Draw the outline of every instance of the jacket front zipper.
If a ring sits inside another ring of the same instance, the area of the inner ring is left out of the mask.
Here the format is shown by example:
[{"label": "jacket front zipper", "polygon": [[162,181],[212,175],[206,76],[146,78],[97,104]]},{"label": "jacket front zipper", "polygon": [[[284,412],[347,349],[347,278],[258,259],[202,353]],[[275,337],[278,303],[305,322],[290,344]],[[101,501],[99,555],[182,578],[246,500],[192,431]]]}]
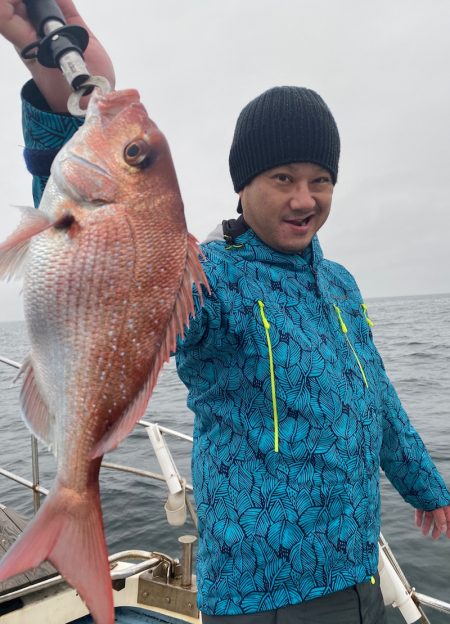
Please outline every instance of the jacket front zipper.
[{"label": "jacket front zipper", "polygon": [[265,331],[268,350],[270,374],[271,388],[273,412],[274,432],[274,451],[278,452],[279,450],[278,417],[276,395],[275,378],[273,359],[272,348],[269,331],[270,327],[270,324],[267,319],[264,312],[264,302],[258,299],[259,310],[260,308],[260,314]]}]

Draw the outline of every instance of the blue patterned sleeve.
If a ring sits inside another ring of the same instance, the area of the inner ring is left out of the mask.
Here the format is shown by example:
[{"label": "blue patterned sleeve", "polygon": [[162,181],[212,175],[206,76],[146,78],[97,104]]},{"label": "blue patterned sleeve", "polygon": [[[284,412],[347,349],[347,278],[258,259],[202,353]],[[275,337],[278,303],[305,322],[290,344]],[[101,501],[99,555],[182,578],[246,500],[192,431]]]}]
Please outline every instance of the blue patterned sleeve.
[{"label": "blue patterned sleeve", "polygon": [[443,480],[429,454],[421,438],[411,423],[392,384],[384,373],[384,381],[386,385],[385,400],[383,407],[383,439],[381,453],[381,466],[389,480],[406,501],[416,508],[428,511],[450,504],[450,494]]},{"label": "blue patterned sleeve", "polygon": [[83,123],[83,119],[66,114],[58,114],[51,111],[42,95],[33,81],[28,81],[22,91],[22,121],[25,144],[24,155],[27,168],[33,176],[33,196],[35,207],[39,205],[42,195],[50,173],[50,168],[54,158],[61,148]]},{"label": "blue patterned sleeve", "polygon": [[[372,334],[369,330],[376,371],[376,376],[380,385],[380,409],[382,417],[382,443],[380,455],[381,467],[389,480],[406,502],[410,503],[413,507],[429,511],[450,504],[450,494],[443,479],[431,458],[420,436],[411,423],[397,393],[386,372],[383,361],[374,343]],[[355,290],[359,301],[364,301],[356,283],[352,277]]]},{"label": "blue patterned sleeve", "polygon": [[[189,326],[185,329],[184,339],[178,339],[177,346],[177,353],[197,347],[202,341],[204,349],[207,342],[213,344],[216,331],[220,328],[221,322],[221,305],[212,288],[211,294],[207,292],[206,288],[202,287],[202,298],[200,298],[197,288],[193,287],[193,294],[195,315],[190,317]],[[207,275],[210,284],[211,286],[211,276]]]}]

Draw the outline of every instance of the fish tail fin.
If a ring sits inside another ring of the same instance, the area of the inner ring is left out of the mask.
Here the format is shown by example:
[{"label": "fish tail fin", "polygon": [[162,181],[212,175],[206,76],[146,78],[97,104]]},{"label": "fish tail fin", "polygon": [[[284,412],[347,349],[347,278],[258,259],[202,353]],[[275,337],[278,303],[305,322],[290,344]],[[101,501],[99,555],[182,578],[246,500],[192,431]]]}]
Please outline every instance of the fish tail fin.
[{"label": "fish tail fin", "polygon": [[103,624],[114,624],[114,611],[111,579],[101,513],[98,485],[94,484],[82,495],[61,486],[53,488],[38,513],[0,562],[0,582],[39,565],[46,560],[50,561],[70,585],[74,587],[86,604],[96,622]]}]

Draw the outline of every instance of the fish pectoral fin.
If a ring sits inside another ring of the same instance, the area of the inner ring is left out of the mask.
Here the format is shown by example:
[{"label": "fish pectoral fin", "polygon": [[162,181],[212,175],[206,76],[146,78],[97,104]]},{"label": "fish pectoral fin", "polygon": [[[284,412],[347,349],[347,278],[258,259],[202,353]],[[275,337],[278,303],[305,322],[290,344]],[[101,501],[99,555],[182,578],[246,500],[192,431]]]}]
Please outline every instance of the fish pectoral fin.
[{"label": "fish pectoral fin", "polygon": [[0,245],[0,279],[4,279],[8,280],[21,277],[30,240],[38,234],[51,227],[52,223],[48,216],[40,211],[30,207],[19,207],[22,213],[22,218],[16,230]]},{"label": "fish pectoral fin", "polygon": [[28,427],[37,438],[49,446],[56,456],[56,450],[55,421],[49,412],[48,408],[42,397],[36,382],[32,361],[29,355],[24,361],[19,373],[24,379],[20,395],[20,399],[23,419]]}]

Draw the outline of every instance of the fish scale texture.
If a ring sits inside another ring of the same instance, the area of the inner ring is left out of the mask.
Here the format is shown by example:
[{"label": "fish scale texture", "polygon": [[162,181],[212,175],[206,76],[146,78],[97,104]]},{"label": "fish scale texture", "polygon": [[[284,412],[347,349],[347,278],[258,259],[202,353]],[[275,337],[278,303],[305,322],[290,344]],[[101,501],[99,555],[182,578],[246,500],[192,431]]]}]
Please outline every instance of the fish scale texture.
[{"label": "fish scale texture", "polygon": [[[416,508],[431,509],[450,503],[450,495],[390,383],[361,308],[362,298],[352,276],[341,266],[324,259],[316,238],[308,255],[285,256],[266,247],[249,230],[236,240],[244,247],[227,250],[224,242],[211,242],[204,246],[205,268],[212,290],[177,350],[178,373],[189,389],[188,405],[195,413],[193,462],[193,477],[199,517],[200,541],[197,568],[200,608],[207,614],[242,614],[274,609],[324,595],[366,580],[377,570],[377,542],[380,526],[379,495],[379,463],[400,494]],[[41,110],[31,83],[23,91],[25,147],[46,159],[47,146],[41,138],[53,133],[52,147],[60,147],[77,128],[67,122],[61,136],[60,117]],[[274,420],[267,340],[258,301],[263,301],[272,345],[279,424],[279,453],[274,452]],[[356,359],[341,331],[333,304],[339,307],[351,341],[367,376],[368,388],[364,384]],[[38,204],[45,180],[39,167],[29,166],[34,175],[35,200]]]},{"label": "fish scale texture", "polygon": [[[189,390],[188,405],[196,413],[192,470],[201,536],[197,567],[200,609],[209,614],[242,614],[274,609],[322,596],[369,579],[376,572],[378,557],[377,539],[380,531],[379,464],[402,496],[415,507],[429,509],[449,503],[450,495],[405,412],[385,372],[361,304],[363,300],[353,277],[342,266],[324,259],[317,237],[306,255],[286,255],[270,249],[249,230],[235,240],[242,248],[228,248],[222,240],[203,245],[205,271],[213,292],[192,322],[185,340],[177,350],[178,373]],[[274,417],[267,338],[258,302],[262,300],[272,348],[279,427],[279,452],[274,451]],[[367,388],[354,353],[341,329],[334,305],[338,306],[351,343],[368,381]]]}]

